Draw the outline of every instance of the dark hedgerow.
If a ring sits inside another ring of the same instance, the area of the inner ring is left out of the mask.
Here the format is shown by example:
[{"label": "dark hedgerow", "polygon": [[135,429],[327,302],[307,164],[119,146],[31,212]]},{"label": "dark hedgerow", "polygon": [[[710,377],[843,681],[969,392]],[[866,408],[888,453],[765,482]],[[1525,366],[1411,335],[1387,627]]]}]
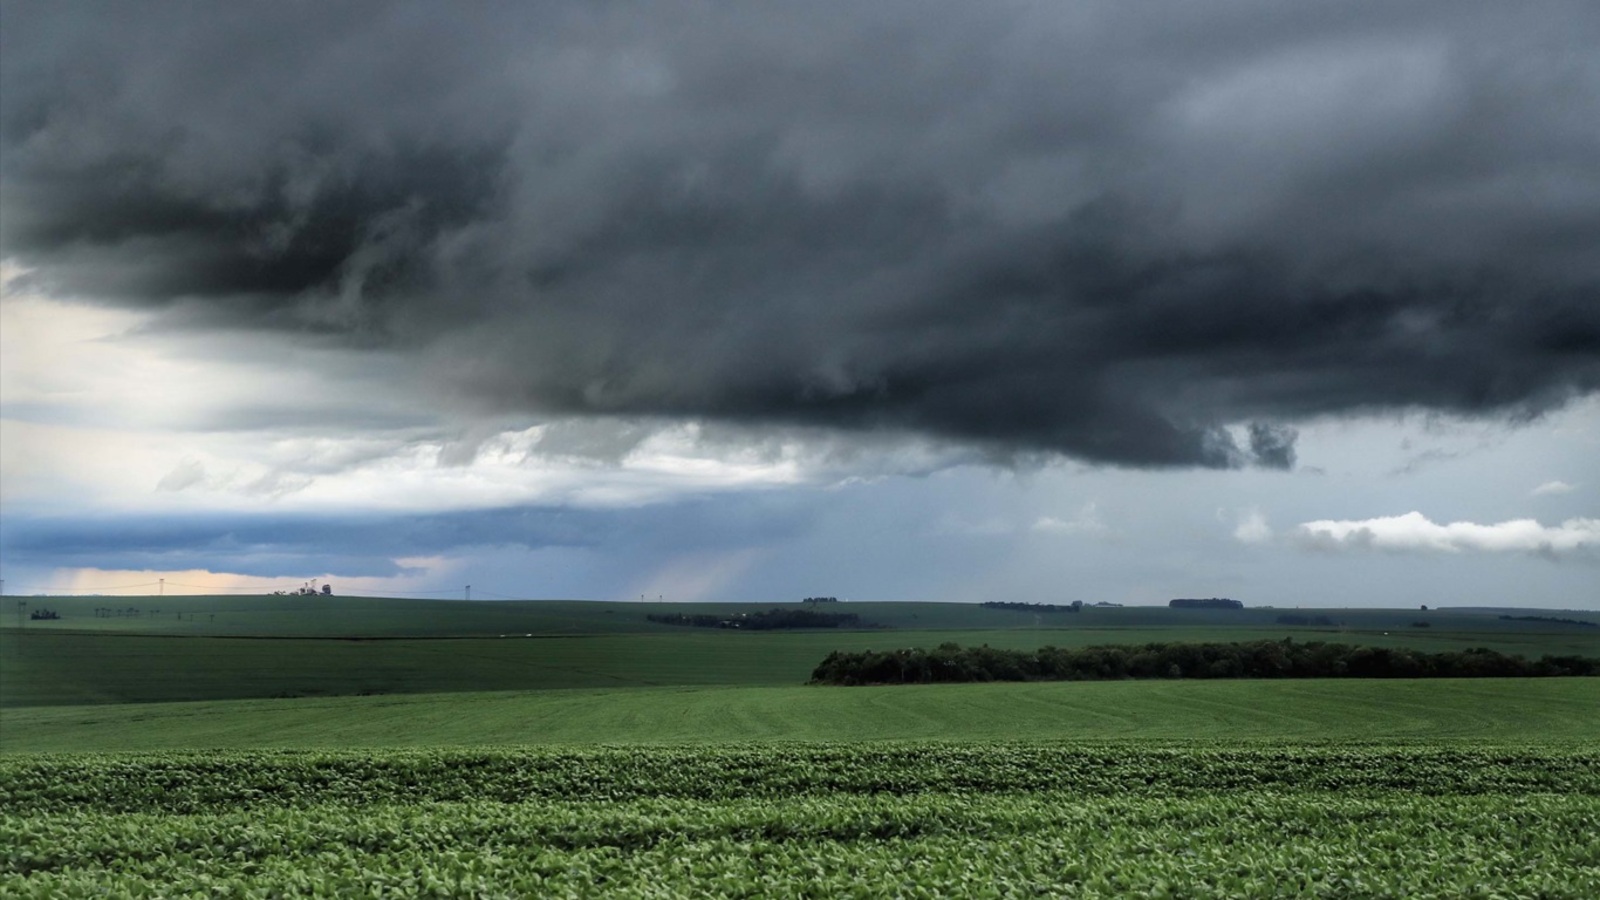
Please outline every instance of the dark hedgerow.
[{"label": "dark hedgerow", "polygon": [[1155,643],[1125,646],[1095,646],[1076,649],[1045,647],[1035,651],[960,646],[948,642],[932,650],[917,648],[887,651],[833,652],[812,672],[811,683],[841,685],[1057,680],[1103,680],[1173,678],[1430,678],[1600,676],[1600,659],[1571,656],[1545,656],[1535,661],[1482,648],[1434,653],[1398,648],[1373,647],[1285,640],[1238,643]]},{"label": "dark hedgerow", "polygon": [[729,615],[679,614],[648,614],[647,620],[661,624],[695,627],[754,630],[767,630],[801,628],[827,628],[852,627],[861,625],[859,615],[852,613],[825,613],[808,610],[788,610],[775,608],[770,611]]}]

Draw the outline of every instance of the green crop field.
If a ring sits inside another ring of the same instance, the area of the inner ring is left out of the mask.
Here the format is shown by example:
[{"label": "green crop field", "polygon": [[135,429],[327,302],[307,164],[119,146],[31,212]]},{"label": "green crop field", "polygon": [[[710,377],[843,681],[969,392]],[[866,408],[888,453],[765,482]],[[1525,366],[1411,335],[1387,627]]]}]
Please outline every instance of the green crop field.
[{"label": "green crop field", "polygon": [[188,748],[342,748],[562,744],[760,741],[764,742],[925,739],[956,741],[1109,739],[1144,740],[1489,740],[1600,741],[1600,686],[1595,679],[1461,679],[1453,680],[1267,681],[1175,681],[933,685],[849,688],[811,686],[638,688],[43,707],[7,710],[0,750],[12,753],[86,750],[176,750]]},{"label": "green crop field", "polygon": [[229,896],[899,896],[1590,897],[1600,893],[1600,845],[1592,839],[1600,807],[1600,752],[1513,744],[1471,748],[1369,746],[1153,747],[1122,744],[855,744],[685,748],[112,756],[0,760],[0,892],[13,897],[180,895]]},{"label": "green crop field", "polygon": [[1600,656],[1600,629],[1556,620],[1597,616],[1551,611],[1540,621],[1501,618],[1502,610],[1192,610],[1097,608],[1078,613],[1021,612],[941,604],[827,604],[860,617],[860,627],[772,632],[688,628],[649,622],[649,612],[731,615],[770,609],[770,604],[707,606],[552,601],[497,603],[263,597],[253,598],[30,598],[62,614],[57,621],[5,620],[0,631],[0,896],[143,896],[1253,896],[1600,896],[1600,679],[1145,681],[826,687],[802,684],[829,651],[963,644],[1013,649],[1182,641],[1319,640],[1436,651],[1486,647],[1510,654]]}]

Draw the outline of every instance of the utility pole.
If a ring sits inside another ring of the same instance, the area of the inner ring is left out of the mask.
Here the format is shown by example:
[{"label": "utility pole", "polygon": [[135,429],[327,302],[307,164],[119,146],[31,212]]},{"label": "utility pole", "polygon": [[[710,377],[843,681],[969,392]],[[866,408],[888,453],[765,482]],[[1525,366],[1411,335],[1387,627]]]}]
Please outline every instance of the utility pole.
[{"label": "utility pole", "polygon": [[164,577],[159,579],[160,586],[159,589],[159,595],[164,597]]},{"label": "utility pole", "polygon": [[470,601],[470,594],[471,588],[470,584],[465,586],[464,600]]}]

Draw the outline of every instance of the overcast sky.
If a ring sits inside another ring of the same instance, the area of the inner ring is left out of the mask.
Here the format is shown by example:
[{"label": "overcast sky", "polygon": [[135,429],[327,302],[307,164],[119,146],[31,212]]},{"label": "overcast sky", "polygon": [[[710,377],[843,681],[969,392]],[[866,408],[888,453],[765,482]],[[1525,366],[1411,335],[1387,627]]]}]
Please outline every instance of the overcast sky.
[{"label": "overcast sky", "polygon": [[1600,4],[1575,2],[707,3],[38,3],[0,2],[0,552],[7,592],[120,590],[166,578],[173,590],[290,588],[315,577],[349,593],[499,596],[782,601],[802,598],[1160,602],[1176,596],[1231,596],[1253,606],[1512,605],[1600,609],[1600,53]]}]

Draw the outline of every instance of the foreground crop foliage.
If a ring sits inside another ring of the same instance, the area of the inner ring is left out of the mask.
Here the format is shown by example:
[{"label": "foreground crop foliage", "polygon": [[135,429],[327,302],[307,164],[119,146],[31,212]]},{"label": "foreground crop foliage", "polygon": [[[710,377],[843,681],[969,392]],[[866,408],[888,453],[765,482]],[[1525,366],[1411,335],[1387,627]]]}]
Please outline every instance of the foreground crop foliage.
[{"label": "foreground crop foliage", "polygon": [[20,897],[201,895],[566,896],[1282,896],[1600,897],[1600,750],[1583,746],[1381,745],[853,744],[408,752],[266,753],[0,758],[0,893]]}]

